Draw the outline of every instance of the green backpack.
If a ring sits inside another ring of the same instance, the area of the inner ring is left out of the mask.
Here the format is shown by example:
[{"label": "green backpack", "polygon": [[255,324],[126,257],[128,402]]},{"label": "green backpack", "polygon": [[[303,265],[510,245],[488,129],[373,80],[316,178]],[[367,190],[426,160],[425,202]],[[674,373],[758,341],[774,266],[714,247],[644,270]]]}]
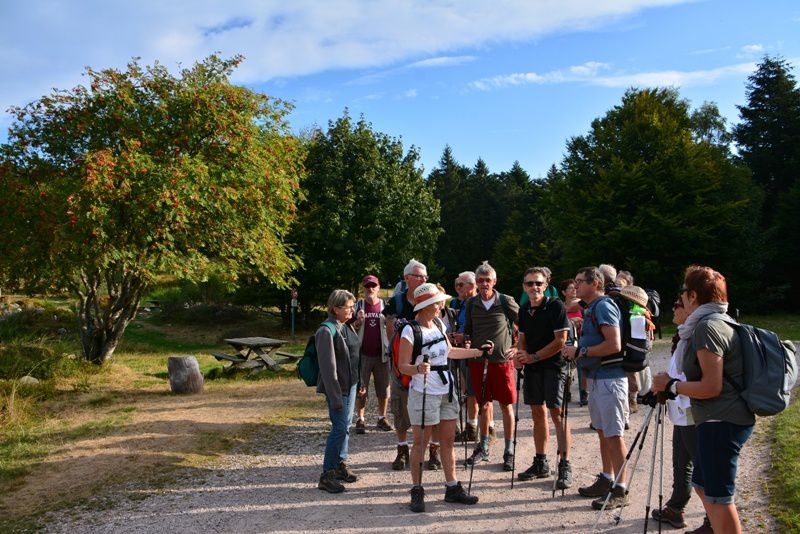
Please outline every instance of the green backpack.
[{"label": "green backpack", "polygon": [[[319,367],[316,344],[315,343],[315,334],[312,334],[308,340],[302,357],[297,365],[297,374],[299,379],[303,380],[308,387],[313,387],[317,386],[319,378]],[[325,325],[330,331],[334,341],[338,333],[335,325],[328,321],[324,321],[320,326]]]}]

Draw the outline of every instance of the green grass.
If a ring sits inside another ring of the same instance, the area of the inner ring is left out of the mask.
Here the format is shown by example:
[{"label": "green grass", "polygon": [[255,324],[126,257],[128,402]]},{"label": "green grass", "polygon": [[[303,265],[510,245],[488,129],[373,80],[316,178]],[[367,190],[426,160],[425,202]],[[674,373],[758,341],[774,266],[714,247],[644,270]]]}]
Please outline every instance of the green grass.
[{"label": "green grass", "polygon": [[173,339],[168,337],[163,331],[159,331],[140,328],[134,323],[126,329],[123,340],[120,346],[119,350],[123,352],[182,352],[203,351],[218,348],[219,344],[212,344],[182,339]]},{"label": "green grass", "polygon": [[[748,314],[739,316],[740,322],[767,329],[776,332],[781,339],[797,341],[800,340],[800,315],[792,314],[755,315]],[[662,324],[662,334],[664,338],[668,338],[674,335],[676,331],[676,327],[672,322],[672,314],[666,312],[661,316]]]},{"label": "green grass", "polygon": [[800,389],[794,389],[795,399],[788,409],[776,417],[774,427],[772,451],[772,464],[774,468],[773,482],[770,486],[771,490],[771,512],[779,523],[781,532],[796,534],[800,533],[800,402],[797,398],[800,393]]}]

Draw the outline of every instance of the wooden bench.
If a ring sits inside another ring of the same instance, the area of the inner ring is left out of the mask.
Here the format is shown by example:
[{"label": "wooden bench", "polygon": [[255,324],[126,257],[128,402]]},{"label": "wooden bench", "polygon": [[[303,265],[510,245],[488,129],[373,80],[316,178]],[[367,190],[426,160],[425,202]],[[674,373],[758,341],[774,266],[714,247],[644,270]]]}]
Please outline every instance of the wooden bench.
[{"label": "wooden bench", "polygon": [[295,354],[284,351],[276,351],[273,353],[277,356],[281,356],[283,358],[280,360],[276,360],[277,363],[282,364],[297,361],[302,358],[302,355]]},{"label": "wooden bench", "polygon": [[217,352],[210,353],[219,361],[225,360],[230,361],[236,363],[242,363],[248,360],[242,356],[238,355],[230,355],[225,353]]}]

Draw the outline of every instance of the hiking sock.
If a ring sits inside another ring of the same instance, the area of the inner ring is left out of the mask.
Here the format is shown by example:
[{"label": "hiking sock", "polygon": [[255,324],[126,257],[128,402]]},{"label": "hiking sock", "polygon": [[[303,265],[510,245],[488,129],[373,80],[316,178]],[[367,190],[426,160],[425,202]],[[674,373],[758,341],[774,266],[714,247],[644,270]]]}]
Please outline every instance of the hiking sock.
[{"label": "hiking sock", "polygon": [[451,480],[453,481],[446,481],[445,483],[446,487],[453,487],[457,485],[459,481],[455,480]]},{"label": "hiking sock", "polygon": [[408,442],[406,441],[401,441],[403,442],[398,442],[397,445],[400,446],[404,446],[408,445]]},{"label": "hiking sock", "polygon": [[614,481],[614,477],[610,474],[609,473],[601,472],[602,476],[604,477],[608,480],[612,482]]},{"label": "hiking sock", "polygon": [[513,450],[512,440],[508,439],[505,439],[505,446],[504,453],[506,454],[510,454],[514,451]]},{"label": "hiking sock", "polygon": [[484,436],[482,435],[480,439],[480,443],[481,449],[482,447],[484,451],[488,451],[489,449],[489,436]]},{"label": "hiking sock", "polygon": [[433,445],[438,447],[441,444],[437,441],[430,441],[430,445]]},{"label": "hiking sock", "polygon": [[626,483],[618,483],[614,486],[622,488],[624,491],[626,488]]},{"label": "hiking sock", "polygon": [[478,423],[478,419],[477,418],[475,419],[469,419],[468,418],[467,423],[474,427],[477,427]]}]

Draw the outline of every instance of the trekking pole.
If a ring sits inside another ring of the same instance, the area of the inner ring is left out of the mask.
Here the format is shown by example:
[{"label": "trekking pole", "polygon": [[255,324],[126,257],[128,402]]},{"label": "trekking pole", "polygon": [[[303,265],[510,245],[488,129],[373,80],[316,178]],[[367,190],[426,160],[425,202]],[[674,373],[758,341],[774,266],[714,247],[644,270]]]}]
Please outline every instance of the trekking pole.
[{"label": "trekking pole", "polygon": [[517,395],[515,411],[515,425],[513,437],[512,463],[511,478],[511,490],[514,486],[515,460],[516,456],[517,433],[519,422],[519,401],[521,385],[522,369],[517,369],[517,378],[516,385]]},{"label": "trekking pole", "polygon": [[[628,478],[628,485],[629,491],[632,486],[634,478],[637,472],[638,463],[642,453],[643,448],[649,428],[649,424],[644,430],[641,441],[639,441],[638,448],[633,464],[630,475]],[[621,507],[615,521],[615,526],[619,524],[622,518],[622,515],[626,507]],[[630,449],[636,448],[636,442],[635,440]]]},{"label": "trekking pole", "polygon": [[[659,487],[659,510],[663,510],[663,488],[664,454],[664,436],[665,432],[664,423],[664,419],[666,415],[666,403],[662,405],[661,434],[661,443],[660,464]],[[662,534],[662,521],[658,521],[658,530],[659,534]]]},{"label": "trekking pole", "polygon": [[626,466],[631,456],[633,451],[636,447],[637,443],[643,444],[646,436],[649,425],[656,407],[652,407],[650,411],[646,416],[632,443],[630,448],[620,469],[616,475],[611,487],[608,491],[605,499],[601,508],[598,512],[597,516],[591,530],[595,530],[600,518],[604,512],[611,495],[614,485],[618,482],[622,472],[624,472]]},{"label": "trekking pole", "polygon": [[[489,356],[488,351],[484,351],[483,356],[482,356],[484,360],[480,398],[478,404],[478,427],[480,429],[483,412],[483,406],[486,388],[488,369],[488,358]],[[470,471],[470,475],[467,493],[471,495],[471,487],[473,479],[475,463],[475,458],[473,458]],[[482,446],[479,442],[479,447]]]},{"label": "trekking pole", "polygon": [[[567,362],[567,373],[565,377],[565,383],[563,399],[563,411],[561,421],[561,443],[564,450],[560,452],[561,456],[561,460],[566,460],[567,456],[567,441],[568,407],[569,403],[566,402],[567,394],[570,391],[572,378],[572,362]],[[557,468],[557,474],[555,479],[554,479],[552,491],[552,498],[555,498],[556,487],[558,479],[558,466]],[[562,496],[565,496],[565,489],[562,488]],[[558,438],[557,440],[557,447],[558,445]]]},{"label": "trekking pole", "polygon": [[[427,372],[423,376],[423,385],[422,408],[421,433],[421,455],[419,464],[420,476],[420,486],[422,486],[423,464],[424,462],[425,450],[427,446],[427,442],[425,439],[425,411],[427,391]],[[423,356],[423,363],[428,363],[428,355]]]},{"label": "trekking pole", "polygon": [[646,504],[644,523],[644,533],[647,533],[648,529],[648,525],[651,506],[652,488],[654,479],[655,463],[657,447],[658,446],[659,428],[662,423],[661,412],[661,406],[658,404],[658,412],[656,418],[656,424],[653,442],[653,446],[651,460],[651,467],[648,491],[648,496]]}]

